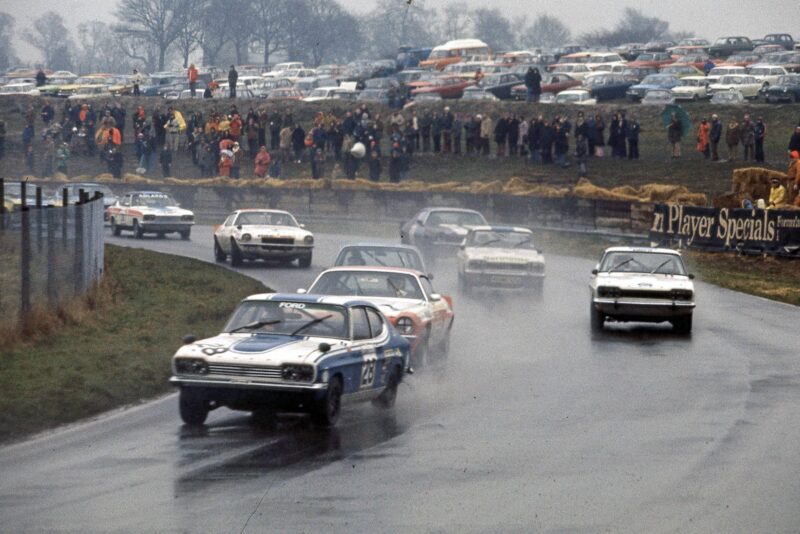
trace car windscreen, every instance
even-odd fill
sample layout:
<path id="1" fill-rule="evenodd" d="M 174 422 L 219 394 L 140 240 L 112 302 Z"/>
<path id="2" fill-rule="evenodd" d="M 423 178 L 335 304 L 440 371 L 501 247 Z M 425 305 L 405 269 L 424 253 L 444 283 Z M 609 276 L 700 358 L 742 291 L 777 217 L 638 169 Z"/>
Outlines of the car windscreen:
<path id="1" fill-rule="evenodd" d="M 289 226 L 296 227 L 297 223 L 289 214 L 274 212 L 244 212 L 239 214 L 234 225 L 240 225 Z"/>
<path id="2" fill-rule="evenodd" d="M 450 211 L 435 211 L 430 213 L 425 224 L 434 226 L 443 225 L 476 226 L 487 224 L 482 215 L 470 212 Z"/>
<path id="3" fill-rule="evenodd" d="M 506 231 L 484 230 L 479 230 L 470 233 L 467 239 L 467 246 L 473 247 L 506 248 L 535 249 L 532 234 L 526 232 Z"/>
<path id="4" fill-rule="evenodd" d="M 783 76 L 779 77 L 777 83 L 780 85 L 800 85 L 800 75 L 789 75 L 787 76 Z"/>
<path id="5" fill-rule="evenodd" d="M 349 247 L 342 251 L 336 261 L 335 266 L 371 266 L 394 267 L 408 268 L 422 271 L 424 268 L 418 254 L 414 250 L 383 247 Z"/>
<path id="6" fill-rule="evenodd" d="M 330 271 L 322 274 L 310 289 L 308 293 L 330 295 L 357 296 L 387 298 L 399 298 L 423 300 L 424 296 L 416 277 L 405 273 L 374 271 Z"/>
<path id="7" fill-rule="evenodd" d="M 132 196 L 132 205 L 138 206 L 157 207 L 161 207 L 176 206 L 177 204 L 173 198 L 169 195 L 158 193 L 143 193 Z"/>
<path id="8" fill-rule="evenodd" d="M 328 337 L 343 339 L 349 339 L 346 308 L 336 305 L 316 303 L 281 301 L 259 301 L 251 300 L 240 303 L 224 328 L 225 332 L 237 331 L 241 332 Z"/>
<path id="9" fill-rule="evenodd" d="M 604 272 L 649 273 L 663 274 L 685 275 L 686 272 L 681 258 L 675 254 L 652 252 L 633 252 L 622 251 L 607 253 L 602 260 L 599 271 Z"/>

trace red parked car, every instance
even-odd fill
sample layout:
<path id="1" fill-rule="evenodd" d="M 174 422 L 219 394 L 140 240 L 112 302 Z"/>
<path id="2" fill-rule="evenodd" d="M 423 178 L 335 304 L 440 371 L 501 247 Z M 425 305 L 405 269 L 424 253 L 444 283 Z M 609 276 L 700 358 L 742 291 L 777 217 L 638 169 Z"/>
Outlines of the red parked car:
<path id="1" fill-rule="evenodd" d="M 655 67 L 657 68 L 663 65 L 669 64 L 675 61 L 670 53 L 664 52 L 649 52 L 640 54 L 635 60 L 627 64 L 627 67 Z"/>
<path id="2" fill-rule="evenodd" d="M 558 73 L 556 74 L 544 74 L 541 84 L 541 92 L 555 94 L 568 89 L 582 85 L 582 81 L 564 73 Z M 517 100 L 525 100 L 527 97 L 527 87 L 523 84 L 512 86 L 511 95 L 512 99 Z"/>
<path id="3" fill-rule="evenodd" d="M 456 76 L 447 76 L 432 80 L 430 85 L 418 88 L 411 91 L 412 97 L 424 94 L 438 94 L 443 98 L 451 98 L 456 99 L 461 97 L 465 88 L 475 85 L 475 80 L 465 80 Z"/>

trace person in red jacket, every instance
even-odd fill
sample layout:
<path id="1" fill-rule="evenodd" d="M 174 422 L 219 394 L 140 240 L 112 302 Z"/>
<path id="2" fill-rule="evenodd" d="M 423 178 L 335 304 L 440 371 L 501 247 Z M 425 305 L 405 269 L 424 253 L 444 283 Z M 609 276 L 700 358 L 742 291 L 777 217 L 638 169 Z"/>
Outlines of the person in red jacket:
<path id="1" fill-rule="evenodd" d="M 243 127 L 243 123 L 241 117 L 237 114 L 233 114 L 230 120 L 230 126 L 229 135 L 231 139 L 235 142 L 240 142 L 240 138 L 242 133 Z"/>
<path id="2" fill-rule="evenodd" d="M 191 64 L 188 69 L 187 76 L 189 83 L 192 98 L 195 98 L 196 94 L 196 89 L 198 77 L 198 71 L 194 64 Z"/>
<path id="3" fill-rule="evenodd" d="M 269 165 L 271 161 L 271 157 L 265 146 L 261 146 L 261 147 L 255 158 L 255 175 L 259 177 L 264 177 L 268 171 Z"/>
<path id="4" fill-rule="evenodd" d="M 228 154 L 223 152 L 221 155 L 219 165 L 219 176 L 228 177 L 231 175 L 232 159 Z"/>

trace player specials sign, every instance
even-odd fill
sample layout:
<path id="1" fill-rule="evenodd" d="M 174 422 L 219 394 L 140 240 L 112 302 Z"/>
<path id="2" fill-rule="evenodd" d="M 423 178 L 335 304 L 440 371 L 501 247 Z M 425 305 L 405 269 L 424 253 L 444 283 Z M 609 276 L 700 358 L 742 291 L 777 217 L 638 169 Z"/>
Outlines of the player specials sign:
<path id="1" fill-rule="evenodd" d="M 780 210 L 707 208 L 661 204 L 655 206 L 653 222 L 650 232 L 650 241 L 661 242 L 679 241 L 685 246 L 715 250 L 738 250 L 800 256 L 800 210 Z"/>

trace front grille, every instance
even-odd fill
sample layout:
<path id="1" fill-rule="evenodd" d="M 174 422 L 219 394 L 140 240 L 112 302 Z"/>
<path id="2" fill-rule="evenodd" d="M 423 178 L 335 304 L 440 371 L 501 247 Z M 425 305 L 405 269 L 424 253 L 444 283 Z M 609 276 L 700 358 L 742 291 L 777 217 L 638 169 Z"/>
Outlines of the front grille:
<path id="1" fill-rule="evenodd" d="M 670 291 L 650 290 L 621 290 L 621 297 L 651 299 L 668 299 L 672 300 L 672 295 Z"/>
<path id="2" fill-rule="evenodd" d="M 154 221 L 152 222 L 161 223 L 174 223 L 181 222 L 181 217 L 179 216 L 156 216 Z"/>
<path id="3" fill-rule="evenodd" d="M 208 364 L 208 374 L 215 375 L 261 378 L 272 379 L 282 379 L 282 368 L 274 366 L 264 367 L 259 367 L 231 364 Z"/>
<path id="4" fill-rule="evenodd" d="M 528 270 L 527 264 L 523 263 L 511 263 L 491 262 L 487 262 L 486 269 L 492 271 L 521 271 L 523 272 Z"/>
<path id="5" fill-rule="evenodd" d="M 294 245 L 294 238 L 290 237 L 262 237 L 261 242 L 265 244 Z"/>

